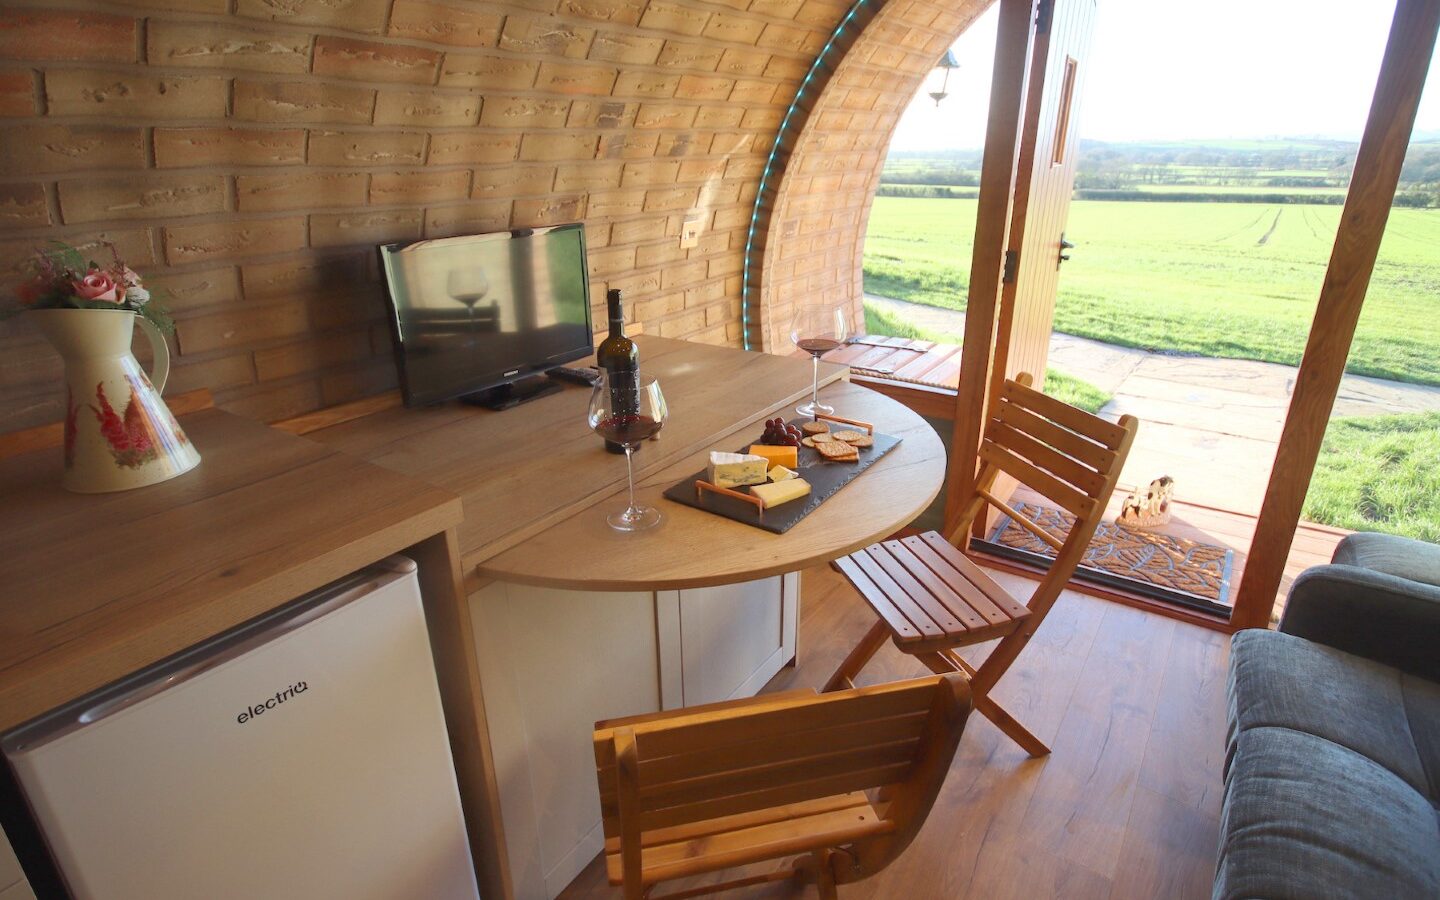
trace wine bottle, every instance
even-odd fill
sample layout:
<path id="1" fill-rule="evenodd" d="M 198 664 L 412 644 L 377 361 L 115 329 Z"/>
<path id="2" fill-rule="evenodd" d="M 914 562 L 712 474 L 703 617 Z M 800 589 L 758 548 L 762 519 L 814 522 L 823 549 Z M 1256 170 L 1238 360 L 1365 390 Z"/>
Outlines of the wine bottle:
<path id="1" fill-rule="evenodd" d="M 597 352 L 597 365 L 607 372 L 613 416 L 636 415 L 639 411 L 638 370 L 638 346 L 624 334 L 623 305 L 620 289 L 610 289 L 607 293 L 609 335 L 599 346 Z M 611 453 L 624 453 L 623 445 L 606 439 L 605 447 Z"/>

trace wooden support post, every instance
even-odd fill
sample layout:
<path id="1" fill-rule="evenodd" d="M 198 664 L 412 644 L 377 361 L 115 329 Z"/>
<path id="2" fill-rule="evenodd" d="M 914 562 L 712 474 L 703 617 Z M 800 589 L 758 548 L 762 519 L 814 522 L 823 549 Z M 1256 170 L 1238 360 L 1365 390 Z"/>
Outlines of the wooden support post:
<path id="1" fill-rule="evenodd" d="M 1238 628 L 1268 626 L 1298 522 L 1348 356 L 1397 185 L 1440 24 L 1440 0 L 1399 0 L 1321 293 L 1236 602 L 1231 624 Z"/>
<path id="2" fill-rule="evenodd" d="M 504 900 L 514 896 L 499 800 L 499 792 L 480 682 L 469 604 L 464 589 L 457 532 L 452 528 L 403 551 L 418 564 L 426 619 L 471 850 L 482 897 Z"/>
<path id="3" fill-rule="evenodd" d="M 1001 0 L 976 228 L 949 469 L 947 473 L 945 519 L 948 526 L 959 519 L 959 501 L 972 495 L 992 366 L 1001 289 L 1019 155 L 1027 75 L 1031 56 L 1036 0 Z"/>
<path id="4" fill-rule="evenodd" d="M 1050 43 L 1049 19 L 1053 16 L 1054 0 L 1040 0 L 1031 54 L 1030 72 L 1023 111 L 1023 121 L 1013 196 L 1007 249 L 1016 255 L 1011 263 L 1015 276 L 1007 283 L 1002 283 L 996 326 L 991 379 L 986 398 L 986 410 L 996 403 L 1006 378 L 1011 376 L 1009 361 L 1014 327 L 1014 313 L 1020 280 L 1019 273 L 1025 248 L 1024 239 L 1034 176 L 1036 149 L 1039 143 L 1039 121 L 1044 99 Z M 1033 373 L 1043 386 L 1043 372 Z M 982 527 L 986 524 L 981 520 L 976 527 Z"/>

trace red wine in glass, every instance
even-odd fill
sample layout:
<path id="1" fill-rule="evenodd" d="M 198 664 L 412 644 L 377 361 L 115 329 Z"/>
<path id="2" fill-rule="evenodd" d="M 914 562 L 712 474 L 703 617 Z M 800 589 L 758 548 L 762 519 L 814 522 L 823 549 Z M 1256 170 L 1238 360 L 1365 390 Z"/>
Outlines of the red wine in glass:
<path id="1" fill-rule="evenodd" d="M 657 423 L 653 418 L 643 415 L 632 414 L 611 416 L 594 425 L 594 431 L 607 440 L 622 445 L 637 445 L 655 435 L 661 429 L 661 423 Z"/>
<path id="2" fill-rule="evenodd" d="M 825 338 L 802 338 L 795 342 L 798 348 L 818 357 L 838 348 L 842 345 L 842 341 Z"/>
<path id="3" fill-rule="evenodd" d="M 633 472 L 633 453 L 636 447 L 659 432 L 668 417 L 666 402 L 657 380 L 631 371 L 614 373 L 602 368 L 599 381 L 593 390 L 587 416 L 587 423 L 597 434 L 623 447 L 626 459 L 630 502 L 626 508 L 607 517 L 608 523 L 618 531 L 637 531 L 652 527 L 660 522 L 662 517 L 656 508 L 639 506 L 636 501 Z M 615 385 L 624 389 L 612 390 L 612 378 L 624 379 Z"/>
<path id="4" fill-rule="evenodd" d="M 807 352 L 812 356 L 812 397 L 810 402 L 797 407 L 797 412 L 803 416 L 830 415 L 835 409 L 818 401 L 818 367 L 821 356 L 841 346 L 848 333 L 843 308 L 813 302 L 802 304 L 796 311 L 791 325 L 790 336 L 792 341 L 798 348 Z"/>

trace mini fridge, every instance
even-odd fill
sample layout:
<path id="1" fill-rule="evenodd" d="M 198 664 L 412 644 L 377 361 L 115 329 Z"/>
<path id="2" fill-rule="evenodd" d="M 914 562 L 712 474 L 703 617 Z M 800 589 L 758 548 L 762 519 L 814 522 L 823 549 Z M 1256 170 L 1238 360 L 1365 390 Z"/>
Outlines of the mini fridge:
<path id="1" fill-rule="evenodd" d="M 478 898 L 413 560 L 394 557 L 9 732 L 0 745 L 66 886 L 77 900 L 214 900 Z"/>

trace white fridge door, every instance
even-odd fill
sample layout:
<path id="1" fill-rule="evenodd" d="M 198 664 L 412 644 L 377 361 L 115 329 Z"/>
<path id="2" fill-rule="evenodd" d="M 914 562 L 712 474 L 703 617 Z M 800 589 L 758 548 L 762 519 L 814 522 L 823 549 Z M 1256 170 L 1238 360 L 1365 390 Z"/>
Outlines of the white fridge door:
<path id="1" fill-rule="evenodd" d="M 225 651 L 108 701 L 55 731 L 7 753 L 68 886 L 79 900 L 342 898 L 476 898 L 477 893 L 413 563 L 401 558 L 389 571 L 379 569 L 277 622 Z"/>

